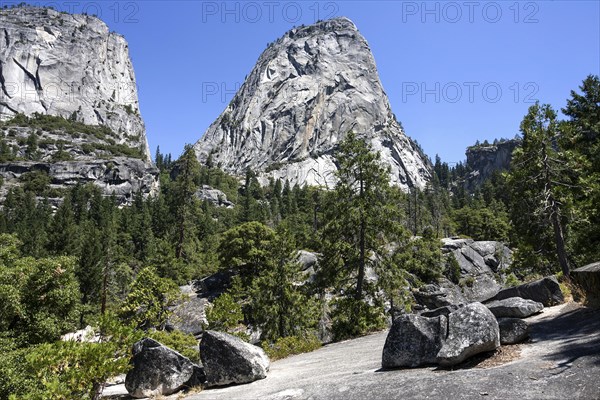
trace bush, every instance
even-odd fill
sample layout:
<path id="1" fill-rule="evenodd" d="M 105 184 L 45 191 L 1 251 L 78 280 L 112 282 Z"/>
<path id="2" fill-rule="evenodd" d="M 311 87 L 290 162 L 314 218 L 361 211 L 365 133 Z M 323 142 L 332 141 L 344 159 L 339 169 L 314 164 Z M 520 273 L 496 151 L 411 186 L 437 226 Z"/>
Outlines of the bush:
<path id="1" fill-rule="evenodd" d="M 383 309 L 382 305 L 368 305 L 365 301 L 359 300 L 350 297 L 338 298 L 332 302 L 332 322 L 333 320 L 332 329 L 335 341 L 345 340 L 354 337 L 360 336 L 383 329 L 386 325 Z"/>
<path id="2" fill-rule="evenodd" d="M 453 254 L 448 254 L 445 258 L 445 265 L 443 275 L 448 279 L 455 284 L 459 283 L 461 276 L 461 271 L 460 266 Z"/>
<path id="3" fill-rule="evenodd" d="M 277 339 L 274 343 L 261 343 L 261 346 L 272 361 L 288 357 L 295 354 L 299 354 L 313 351 L 321 347 L 322 344 L 314 333 L 308 333 L 301 336 L 291 336 Z"/>
<path id="4" fill-rule="evenodd" d="M 147 336 L 176 351 L 188 358 L 193 362 L 198 363 L 200 360 L 198 344 L 197 340 L 193 335 L 184 333 L 180 331 L 166 332 L 168 331 L 155 331 L 153 332 L 149 332 Z"/>
<path id="5" fill-rule="evenodd" d="M 244 317 L 242 307 L 232 294 L 227 292 L 220 295 L 213 303 L 212 307 L 207 310 L 206 315 L 208 323 L 208 327 L 213 330 L 222 331 L 242 337 L 242 339 L 247 340 L 244 334 L 240 336 L 239 329 L 244 320 Z"/>

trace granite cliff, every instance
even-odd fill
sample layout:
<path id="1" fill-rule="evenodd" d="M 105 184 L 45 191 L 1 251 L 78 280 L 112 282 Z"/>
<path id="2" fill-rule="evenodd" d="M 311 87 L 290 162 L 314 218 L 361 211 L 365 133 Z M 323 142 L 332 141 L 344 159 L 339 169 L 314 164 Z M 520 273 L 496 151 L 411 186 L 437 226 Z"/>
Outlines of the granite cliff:
<path id="1" fill-rule="evenodd" d="M 348 131 L 352 131 L 362 137 L 381 153 L 382 161 L 390 167 L 391 182 L 406 190 L 411 187 L 423 188 L 431 177 L 431 164 L 415 143 L 406 135 L 391 110 L 389 102 L 381 84 L 373 56 L 367 42 L 348 18 L 336 18 L 304 27 L 294 28 L 269 45 L 231 102 L 194 147 L 200 162 L 206 162 L 210 156 L 214 163 L 233 175 L 242 175 L 248 167 L 259 173 L 263 184 L 270 178 L 288 179 L 292 184 L 305 184 L 332 187 L 335 183 L 336 165 L 334 155 L 338 145 Z"/>
<path id="2" fill-rule="evenodd" d="M 108 195 L 114 193 L 127 203 L 133 192 L 139 190 L 148 195 L 156 192 L 158 188 L 157 171 L 151 162 L 144 124 L 140 114 L 135 77 L 126 42 L 122 36 L 110 31 L 105 23 L 95 17 L 84 15 L 72 15 L 45 8 L 24 6 L 0 10 L 0 136 L 2 147 L 0 151 L 0 175 L 4 181 L 2 195 L 12 186 L 19 183 L 20 174 L 40 170 L 50 175 L 52 185 L 59 188 L 70 186 L 79 182 L 94 182 Z"/>
<path id="3" fill-rule="evenodd" d="M 466 164 L 468 172 L 465 178 L 465 188 L 471 192 L 478 188 L 497 171 L 505 171 L 509 169 L 513 152 L 521 143 L 520 139 L 504 140 L 491 145 L 482 145 L 472 146 L 467 149 L 466 154 L 467 159 Z"/>

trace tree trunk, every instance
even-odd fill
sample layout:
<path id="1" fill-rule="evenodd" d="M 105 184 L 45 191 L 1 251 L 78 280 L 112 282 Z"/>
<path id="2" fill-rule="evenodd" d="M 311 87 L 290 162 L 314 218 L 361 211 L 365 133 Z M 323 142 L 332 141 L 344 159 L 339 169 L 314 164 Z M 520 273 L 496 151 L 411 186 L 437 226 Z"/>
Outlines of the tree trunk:
<path id="1" fill-rule="evenodd" d="M 365 273 L 365 230 L 364 221 L 361 221 L 360 234 L 360 255 L 358 276 L 357 281 L 356 300 L 362 300 L 363 284 Z"/>
<path id="2" fill-rule="evenodd" d="M 552 213 L 551 218 L 553 226 L 556 245 L 558 258 L 563 274 L 566 278 L 570 278 L 570 269 L 566 253 L 564 235 L 562 225 L 560 221 L 560 216 L 558 208 L 554 205 Z"/>

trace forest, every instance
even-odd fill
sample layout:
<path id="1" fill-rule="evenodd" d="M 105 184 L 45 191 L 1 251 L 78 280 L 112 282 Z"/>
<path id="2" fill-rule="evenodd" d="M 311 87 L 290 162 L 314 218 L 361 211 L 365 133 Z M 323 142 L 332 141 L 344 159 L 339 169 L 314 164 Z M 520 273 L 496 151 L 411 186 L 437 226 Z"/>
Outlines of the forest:
<path id="1" fill-rule="evenodd" d="M 337 151 L 337 184 L 332 190 L 294 185 L 278 180 L 261 187 L 254 171 L 248 170 L 243 178 L 229 176 L 209 159 L 205 166 L 199 163 L 191 146 L 186 146 L 178 160 L 157 150 L 154 161 L 160 172 L 160 193 L 153 197 L 136 196 L 129 207 L 120 205 L 114 197 L 104 197 L 94 184 L 79 185 L 61 194 L 64 200 L 56 207 L 47 198 L 53 193 L 47 174 L 30 172 L 21 186 L 10 188 L 0 212 L 0 399 L 33 399 L 96 398 L 105 380 L 127 371 L 131 344 L 143 337 L 152 337 L 196 359 L 195 337 L 166 329 L 172 307 L 182 299 L 178 287 L 221 271 L 234 271 L 231 287 L 214 301 L 207 315 L 210 328 L 247 337 L 246 326 L 261 328 L 261 346 L 276 358 L 320 346 L 314 332 L 325 307 L 330 311 L 334 340 L 342 340 L 385 328 L 391 313 L 410 311 L 414 303 L 410 290 L 444 276 L 454 282 L 460 277 L 456 260 L 441 254 L 440 238 L 456 236 L 503 242 L 515 250 L 514 263 L 502 283 L 512 285 L 553 274 L 568 283 L 570 270 L 600 259 L 600 77 L 590 75 L 571 93 L 560 112 L 545 104 L 531 104 L 520 125 L 521 145 L 515 150 L 509 171 L 498 172 L 474 192 L 467 192 L 463 183 L 470 169 L 463 163 L 451 166 L 436 157 L 431 181 L 424 190 L 412 189 L 407 194 L 390 185 L 388 172 L 377 155 L 359 136 L 349 132 Z M 298 249 L 320 254 L 315 279 L 304 278 L 297 259 Z M 195 196 L 203 184 L 222 191 L 235 206 L 226 209 Z M 60 342 L 61 335 L 90 325 L 101 338 L 95 343 Z M 368 271 L 375 271 L 378 281 L 366 279 Z"/>

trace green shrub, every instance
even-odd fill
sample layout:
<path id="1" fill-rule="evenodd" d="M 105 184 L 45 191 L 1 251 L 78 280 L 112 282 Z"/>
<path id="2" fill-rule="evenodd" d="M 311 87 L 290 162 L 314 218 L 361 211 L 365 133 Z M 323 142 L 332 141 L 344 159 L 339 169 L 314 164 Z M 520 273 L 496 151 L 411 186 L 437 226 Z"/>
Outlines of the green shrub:
<path id="1" fill-rule="evenodd" d="M 193 335 L 184 333 L 180 331 L 166 332 L 168 331 L 154 331 L 148 333 L 147 337 L 151 338 L 176 351 L 196 363 L 200 361 L 199 355 L 198 342 L 196 338 Z"/>
<path id="2" fill-rule="evenodd" d="M 235 334 L 244 320 L 244 316 L 242 311 L 242 307 L 232 294 L 227 292 L 220 295 L 213 303 L 212 307 L 207 310 L 206 315 L 208 326 L 211 330 L 223 331 L 231 334 Z"/>
<path id="3" fill-rule="evenodd" d="M 261 343 L 261 346 L 272 361 L 288 357 L 295 354 L 299 354 L 313 351 L 321 347 L 322 344 L 314 333 L 308 333 L 301 336 L 291 336 L 277 339 L 274 343 Z"/>
<path id="4" fill-rule="evenodd" d="M 363 335 L 383 329 L 386 325 L 383 309 L 382 305 L 371 305 L 361 300 L 356 300 L 351 297 L 337 298 L 332 303 L 332 330 L 336 341 L 343 340 Z"/>
<path id="5" fill-rule="evenodd" d="M 459 283 L 461 275 L 461 270 L 460 266 L 458 262 L 453 254 L 448 254 L 445 258 L 445 264 L 443 273 L 445 277 L 455 284 Z"/>

